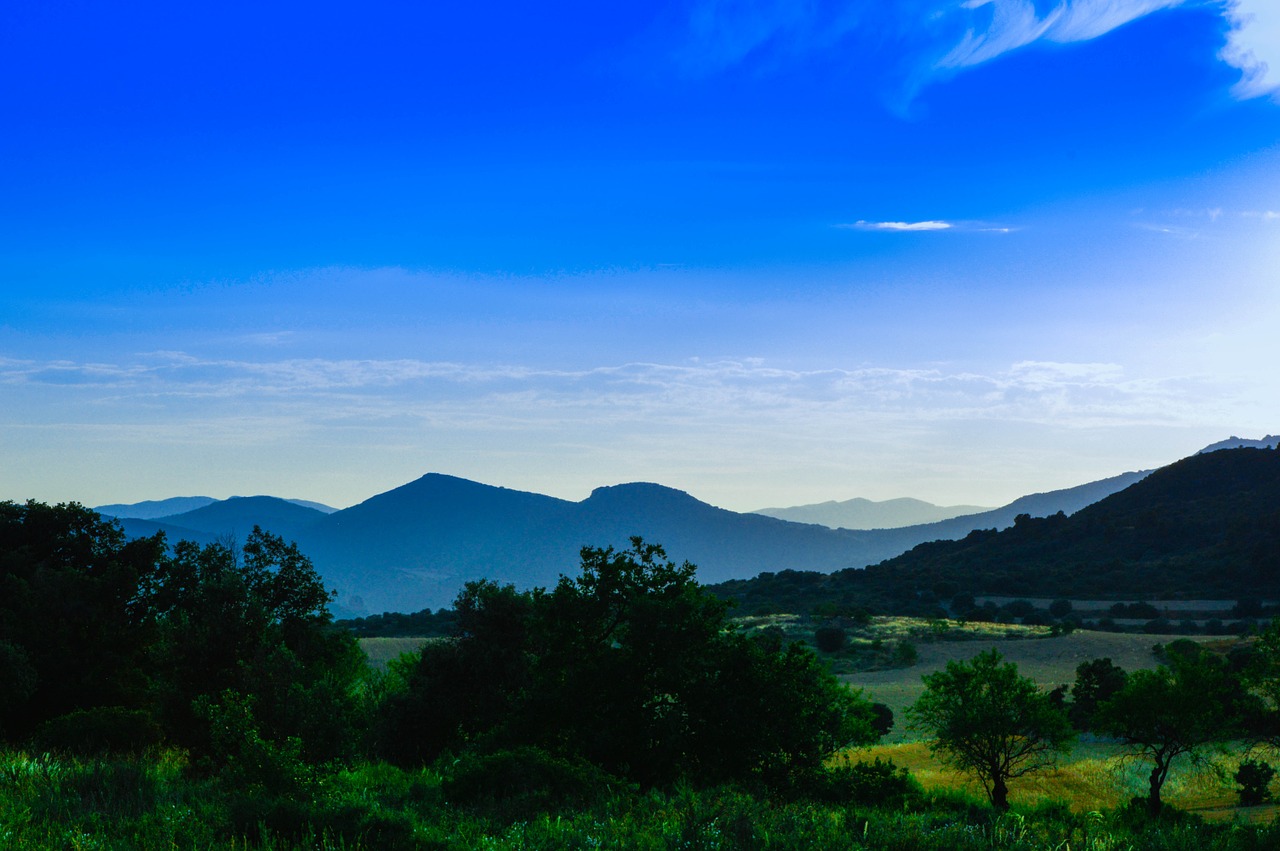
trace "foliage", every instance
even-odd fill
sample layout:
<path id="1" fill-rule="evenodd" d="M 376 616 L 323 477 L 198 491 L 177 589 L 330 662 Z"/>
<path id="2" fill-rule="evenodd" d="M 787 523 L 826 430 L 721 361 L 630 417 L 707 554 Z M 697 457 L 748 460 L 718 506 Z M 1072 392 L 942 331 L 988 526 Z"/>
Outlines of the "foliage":
<path id="1" fill-rule="evenodd" d="M 1233 778 L 1240 787 L 1239 794 L 1241 806 L 1252 806 L 1266 802 L 1271 799 L 1269 785 L 1277 771 L 1269 764 L 1256 760 L 1246 760 L 1241 763 Z"/>
<path id="2" fill-rule="evenodd" d="M 23 505 L 0 501 L 0 672 L 12 686 L 0 700 L 0 730 L 9 740 L 20 740 L 51 719 L 94 706 L 140 706 L 149 680 L 140 660 L 152 637 L 144 589 L 157 571 L 165 549 L 162 537 L 126 541 L 118 525 L 77 504 L 47 505 L 32 501 Z"/>
<path id="3" fill-rule="evenodd" d="M 1127 680 L 1127 673 L 1121 668 L 1113 664 L 1110 658 L 1101 658 L 1083 662 L 1077 667 L 1075 683 L 1071 690 L 1072 701 L 1069 711 L 1069 718 L 1076 729 L 1084 731 L 1092 729 L 1094 716 L 1100 703 L 1107 700 L 1124 687 Z"/>
<path id="4" fill-rule="evenodd" d="M 445 749 L 538 747 L 557 755 L 580 757 L 608 772 L 650 787 L 685 778 L 701 784 L 734 781 L 784 788 L 808 782 L 831 751 L 850 743 L 873 741 L 875 713 L 868 702 L 835 681 L 808 649 L 754 640 L 728 627 L 725 605 L 697 586 L 694 566 L 667 561 L 662 548 L 634 538 L 630 550 L 583 548 L 581 575 L 562 578 L 554 589 L 523 592 L 489 582 L 470 583 L 456 601 L 457 625 L 453 639 L 425 646 L 403 692 L 388 698 L 379 737 L 387 756 L 408 765 L 429 762 Z"/>
<path id="5" fill-rule="evenodd" d="M 303 740 L 307 759 L 320 760 L 349 755 L 358 739 L 355 729 L 355 686 L 367 669 L 353 635 L 332 626 L 327 607 L 329 595 L 309 560 L 293 545 L 256 527 L 239 552 L 218 544 L 201 547 L 181 541 L 158 570 L 148 598 L 156 638 L 147 651 L 147 663 L 154 676 L 151 697 L 161 722 L 172 740 L 205 754 L 213 745 L 208 715 L 196 709 L 234 693 L 252 701 L 256 729 L 282 747 L 290 738 Z"/>
<path id="6" fill-rule="evenodd" d="M 584 809 L 600 802 L 623 784 L 582 758 L 556 756 L 537 748 L 526 746 L 487 754 L 466 753 L 449 765 L 441 789 L 449 803 L 484 813 L 501 821 L 528 820 L 545 813 L 553 814 Z"/>
<path id="7" fill-rule="evenodd" d="M 161 742 L 164 734 L 147 711 L 118 707 L 95 707 L 91 709 L 77 710 L 46 722 L 39 728 L 34 738 L 37 745 L 43 749 L 84 755 L 138 753 Z"/>
<path id="8" fill-rule="evenodd" d="M 1180 653 L 1168 655 L 1168 664 L 1154 669 L 1136 671 L 1129 675 L 1123 687 L 1099 705 L 1094 716 L 1095 729 L 1122 741 L 1132 755 L 1151 764 L 1147 805 L 1151 816 L 1159 816 L 1162 807 L 1161 790 L 1175 761 L 1184 756 L 1195 757 L 1209 744 L 1230 738 L 1237 729 L 1243 695 L 1222 661 L 1207 652 L 1200 651 L 1195 654 Z"/>
<path id="9" fill-rule="evenodd" d="M 1132 486 L 1071 515 L 1034 518 L 1023 515 L 1007 530 L 975 530 L 961 539 L 927 542 L 880 564 L 826 574 L 784 571 L 719 584 L 711 589 L 722 598 L 737 600 L 743 612 L 782 611 L 808 613 L 824 603 L 848 612 L 861 607 L 878 614 L 889 613 L 929 617 L 937 605 L 934 587 L 957 588 L 952 604 L 985 594 L 1069 598 L 1085 588 L 1099 598 L 1171 598 L 1248 599 L 1280 597 L 1280 453 L 1273 450 L 1236 449 L 1196 455 L 1160 469 Z M 1142 615 L 1114 615 L 1152 620 L 1160 613 L 1152 608 Z M 956 608 L 956 614 L 972 619 L 982 613 Z"/>
<path id="10" fill-rule="evenodd" d="M 979 654 L 969 662 L 950 661 L 944 670 L 924 676 L 925 692 L 908 711 L 912 728 L 932 734 L 931 749 L 954 767 L 980 780 L 994 808 L 1008 809 L 1007 781 L 1050 767 L 1075 738 L 1064 712 L 1050 701 L 1033 680 L 1019 675 L 1015 664 L 1002 662 L 1003 657 L 995 649 Z"/>

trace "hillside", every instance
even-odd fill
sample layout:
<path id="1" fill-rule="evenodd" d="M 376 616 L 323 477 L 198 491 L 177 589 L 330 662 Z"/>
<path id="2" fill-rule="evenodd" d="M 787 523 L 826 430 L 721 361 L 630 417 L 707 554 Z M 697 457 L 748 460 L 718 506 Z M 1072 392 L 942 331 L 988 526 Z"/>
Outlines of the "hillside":
<path id="1" fill-rule="evenodd" d="M 740 600 L 749 609 L 767 607 L 800 609 L 821 603 L 894 611 L 926 611 L 937 607 L 938 599 L 957 593 L 1140 599 L 1280 597 L 1280 451 L 1241 448 L 1196 455 L 1154 472 L 1137 483 L 1070 516 L 1020 517 L 1009 530 L 974 531 L 961 540 L 928 542 L 864 571 L 843 571 L 829 577 L 809 575 L 763 576 L 749 582 L 726 582 L 717 592 Z"/>
<path id="2" fill-rule="evenodd" d="M 159 522 L 174 526 L 214 535 L 227 534 L 245 537 L 255 525 L 286 538 L 295 538 L 306 528 L 326 516 L 325 512 L 276 497 L 264 496 L 234 497 L 179 514 L 159 518 Z"/>
<path id="3" fill-rule="evenodd" d="M 967 505 L 940 506 L 917 499 L 903 498 L 881 501 L 856 498 L 842 501 L 830 501 L 798 506 L 757 509 L 754 513 L 794 522 L 813 523 L 835 528 L 858 529 L 887 529 L 932 523 L 992 510 L 988 507 Z"/>
<path id="4" fill-rule="evenodd" d="M 663 545 L 673 558 L 697 564 L 701 581 L 715 583 L 771 571 L 811 571 L 824 573 L 881 562 L 925 541 L 963 537 L 973 529 L 1009 526 L 1017 515 L 1073 511 L 1145 475 L 1134 473 L 1070 489 L 1025 497 L 1003 508 L 935 523 L 900 528 L 853 531 L 734 512 L 708 505 L 681 491 L 646 482 L 597 488 L 586 500 L 574 502 L 433 473 L 341 511 L 328 513 L 274 497 L 241 497 L 150 520 L 122 519 L 126 533 L 133 537 L 164 531 L 171 542 L 187 538 L 202 543 L 245 535 L 255 525 L 298 542 L 330 585 L 340 591 L 336 609 L 345 616 L 390 611 L 408 612 L 449 605 L 465 582 L 483 577 L 524 587 L 553 585 L 561 573 L 574 571 L 582 546 L 625 546 L 633 534 Z"/>

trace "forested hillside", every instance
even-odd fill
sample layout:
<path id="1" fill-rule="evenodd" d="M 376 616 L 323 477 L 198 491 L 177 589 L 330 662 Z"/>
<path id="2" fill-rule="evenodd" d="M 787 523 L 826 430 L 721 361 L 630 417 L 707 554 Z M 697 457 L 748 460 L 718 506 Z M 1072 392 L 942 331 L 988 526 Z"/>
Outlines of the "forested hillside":
<path id="1" fill-rule="evenodd" d="M 1035 518 L 1022 514 L 1010 529 L 973 531 L 961 540 L 923 543 L 903 554 L 860 571 L 843 570 L 828 576 L 788 571 L 715 586 L 716 593 L 739 600 L 746 610 L 806 611 L 821 605 L 909 613 L 928 613 L 954 594 L 1135 599 L 1246 599 L 1280 597 L 1280 450 L 1240 448 L 1196 455 L 1160 469 L 1129 487 L 1074 514 Z"/>

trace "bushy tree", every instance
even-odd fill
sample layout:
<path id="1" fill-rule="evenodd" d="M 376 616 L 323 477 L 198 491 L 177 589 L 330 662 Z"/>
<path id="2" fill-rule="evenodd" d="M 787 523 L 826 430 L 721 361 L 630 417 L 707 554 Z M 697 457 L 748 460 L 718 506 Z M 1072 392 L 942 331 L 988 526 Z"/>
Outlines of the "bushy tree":
<path id="1" fill-rule="evenodd" d="M 426 647 L 403 692 L 388 699 L 381 734 L 388 757 L 422 763 L 447 748 L 511 749 L 528 746 L 577 758 L 650 787 L 684 778 L 700 783 L 757 782 L 774 788 L 801 785 L 822 767 L 823 758 L 841 745 L 874 741 L 876 715 L 869 702 L 835 681 L 809 650 L 795 645 L 782 650 L 729 629 L 725 605 L 696 584 L 694 566 L 669 562 L 662 548 L 633 537 L 631 549 L 583 548 L 580 575 L 561 578 L 554 589 L 523 592 L 486 582 L 469 584 L 457 601 L 458 619 L 454 638 Z"/>
<path id="2" fill-rule="evenodd" d="M 951 660 L 943 670 L 924 676 L 925 692 L 907 711 L 911 728 L 931 734 L 930 749 L 950 765 L 980 780 L 994 808 L 1008 809 L 1008 781 L 1051 766 L 1071 745 L 1075 737 L 1065 713 L 1029 678 L 1020 675 L 1014 663 L 1004 663 L 1000 652 L 991 649 L 966 662 Z"/>
<path id="3" fill-rule="evenodd" d="M 1100 703 L 1108 699 L 1124 687 L 1127 680 L 1127 673 L 1121 668 L 1113 664 L 1110 658 L 1099 658 L 1080 663 L 1076 670 L 1076 679 L 1071 691 L 1072 700 L 1068 716 L 1078 730 L 1092 730 L 1093 717 Z"/>
<path id="4" fill-rule="evenodd" d="M 173 740 L 203 752 L 215 745 L 208 719 L 217 715 L 207 707 L 229 700 L 251 708 L 261 735 L 272 741 L 300 738 L 309 759 L 327 759 L 349 753 L 358 737 L 354 728 L 354 687 L 367 665 L 351 633 L 333 627 L 327 606 L 330 596 L 310 561 L 292 544 L 255 526 L 241 549 L 218 544 L 201 547 L 184 541 L 161 563 L 147 594 L 155 638 L 146 657 L 154 680 L 151 695 L 162 726 Z"/>
<path id="5" fill-rule="evenodd" d="M 49 720 L 76 711 L 108 706 L 138 706 L 144 698 L 149 677 L 140 657 L 151 638 L 144 589 L 158 568 L 164 552 L 163 536 L 127 541 L 117 524 L 78 504 L 49 505 L 32 501 L 22 504 L 0 501 L 0 676 L 4 676 L 6 695 L 0 699 L 0 734 L 21 739 Z"/>
<path id="6" fill-rule="evenodd" d="M 1121 689 L 1099 705 L 1094 716 L 1094 729 L 1121 740 L 1130 755 L 1150 762 L 1148 809 L 1149 815 L 1158 816 L 1162 809 L 1161 791 L 1173 765 L 1180 757 L 1196 757 L 1209 744 L 1230 738 L 1237 730 L 1243 694 L 1223 662 L 1207 652 L 1201 651 L 1194 654 L 1178 653 L 1168 655 L 1168 665 L 1132 672 Z"/>

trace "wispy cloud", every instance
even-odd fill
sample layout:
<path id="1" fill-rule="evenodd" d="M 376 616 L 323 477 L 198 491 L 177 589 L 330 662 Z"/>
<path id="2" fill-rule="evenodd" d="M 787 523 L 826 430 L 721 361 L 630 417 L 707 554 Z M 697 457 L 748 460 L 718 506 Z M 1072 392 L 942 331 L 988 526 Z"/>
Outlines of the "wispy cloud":
<path id="1" fill-rule="evenodd" d="M 1016 228 L 977 221 L 953 221 L 932 219 L 916 221 L 880 221 L 860 220 L 850 223 L 841 223 L 834 226 L 840 229 L 889 232 L 921 232 L 954 231 L 996 233 L 1012 233 Z"/>
<path id="2" fill-rule="evenodd" d="M 1183 0 L 1063 0 L 1041 14 L 1031 0 L 969 0 L 959 4 L 955 12 L 968 18 L 968 27 L 962 40 L 936 62 L 939 69 L 965 68 L 987 62 L 1009 52 L 1041 40 L 1059 43 L 1067 43 L 1091 40 L 1153 12 L 1182 5 Z"/>
<path id="3" fill-rule="evenodd" d="M 46 403 L 59 393 L 70 410 L 92 411 L 92 417 L 111 419 L 110 410 L 130 411 L 140 403 L 168 410 L 176 423 L 191 417 L 225 419 L 241 412 L 249 423 L 297 418 L 299 427 L 349 420 L 370 423 L 411 418 L 441 429 L 490 428 L 506 431 L 553 423 L 569 428 L 633 422 L 677 428 L 741 420 L 781 429 L 844 429 L 856 422 L 990 420 L 1053 423 L 1057 425 L 1197 420 L 1207 393 L 1196 379 L 1131 380 L 1118 365 L 1023 361 L 997 373 L 887 368 L 792 370 L 750 359 L 675 364 L 629 363 L 574 370 L 552 370 L 513 365 L 442 363 L 412 360 L 364 361 L 290 360 L 259 362 L 200 359 L 179 353 L 164 353 L 126 364 L 16 361 L 0 362 L 0 384 L 34 389 Z"/>
<path id="4" fill-rule="evenodd" d="M 878 231 L 935 231 L 952 229 L 953 225 L 949 222 L 937 220 L 929 220 L 913 222 L 895 221 L 870 221 L 860 220 L 854 223 L 837 225 L 839 228 Z"/>
<path id="5" fill-rule="evenodd" d="M 1220 55 L 1224 61 L 1242 71 L 1242 78 L 1233 88 L 1233 93 L 1242 100 L 1266 95 L 1280 101 L 1280 5 L 1273 0 L 1227 0 L 1226 16 L 1231 28 L 1227 37 L 1227 43 Z"/>
<path id="6" fill-rule="evenodd" d="M 904 78 L 887 87 L 912 94 L 925 85 L 1041 42 L 1068 44 L 1092 40 L 1154 13 L 1181 7 L 1220 7 L 1229 31 L 1219 58 L 1243 72 L 1232 93 L 1239 98 L 1280 97 L 1280 5 L 1273 0 L 1100 0 L 925 0 L 913 3 L 874 3 L 869 0 L 815 0 L 803 3 L 768 0 L 698 0 L 692 6 L 688 27 L 695 44 L 688 52 L 701 67 L 719 68 L 750 62 L 764 67 L 779 66 L 811 54 L 880 54 L 885 65 Z"/>

